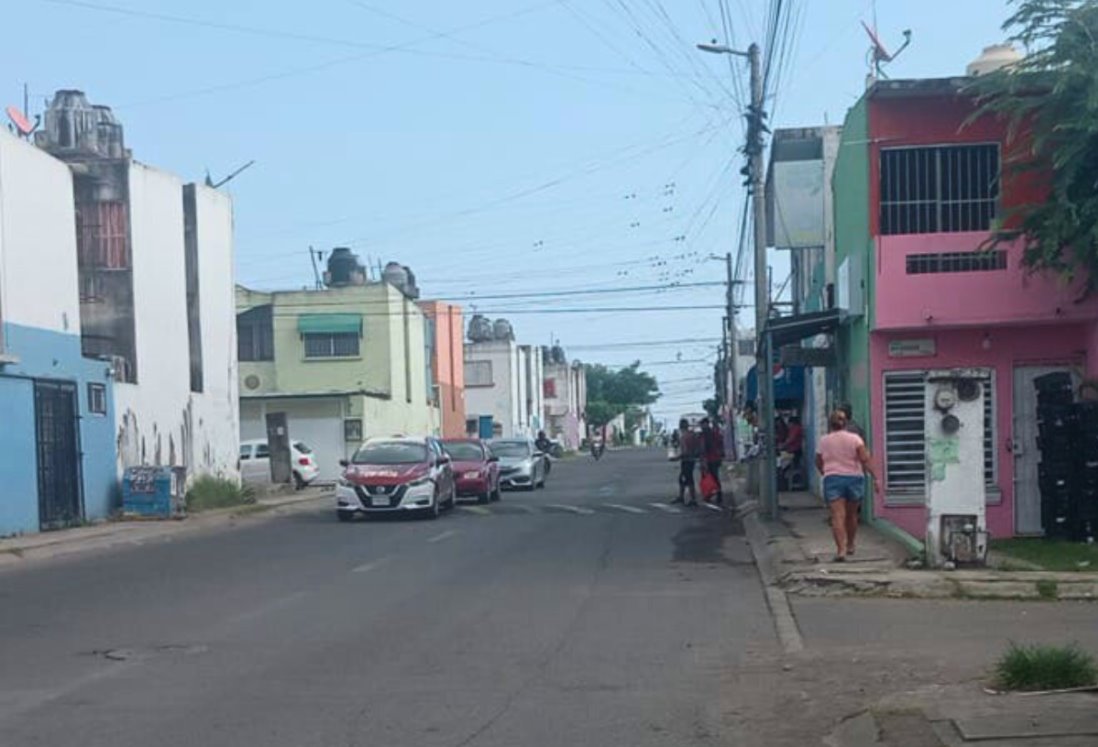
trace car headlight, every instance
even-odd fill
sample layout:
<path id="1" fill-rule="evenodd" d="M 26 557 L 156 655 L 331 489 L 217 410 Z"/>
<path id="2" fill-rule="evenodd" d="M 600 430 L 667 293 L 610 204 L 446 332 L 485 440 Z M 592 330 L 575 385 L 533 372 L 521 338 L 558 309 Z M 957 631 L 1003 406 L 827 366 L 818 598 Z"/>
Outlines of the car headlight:
<path id="1" fill-rule="evenodd" d="M 408 488 L 411 489 L 421 488 L 432 484 L 432 479 L 429 477 L 424 477 L 408 483 Z"/>
<path id="2" fill-rule="evenodd" d="M 341 477 L 338 481 L 338 487 L 353 489 L 355 484 L 345 478 Z"/>

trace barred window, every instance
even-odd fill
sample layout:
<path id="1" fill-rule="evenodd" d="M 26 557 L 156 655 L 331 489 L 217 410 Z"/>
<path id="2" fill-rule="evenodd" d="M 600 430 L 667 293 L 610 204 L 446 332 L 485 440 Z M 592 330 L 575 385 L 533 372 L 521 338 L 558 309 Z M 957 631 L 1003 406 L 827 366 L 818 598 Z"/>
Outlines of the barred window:
<path id="1" fill-rule="evenodd" d="M 907 497 L 914 501 L 922 501 L 926 491 L 925 420 L 925 402 L 926 372 L 921 371 L 886 372 L 884 380 L 885 450 L 885 478 L 889 498 L 900 503 Z M 994 376 L 990 371 L 984 380 L 984 477 L 988 487 L 997 486 L 995 402 Z"/>
<path id="2" fill-rule="evenodd" d="M 977 231 L 988 230 L 997 212 L 999 193 L 999 146 L 995 144 L 882 149 L 880 156 L 880 234 L 885 235 Z"/>
<path id="3" fill-rule="evenodd" d="M 307 333 L 303 335 L 306 358 L 358 357 L 360 353 L 359 335 L 352 333 Z"/>

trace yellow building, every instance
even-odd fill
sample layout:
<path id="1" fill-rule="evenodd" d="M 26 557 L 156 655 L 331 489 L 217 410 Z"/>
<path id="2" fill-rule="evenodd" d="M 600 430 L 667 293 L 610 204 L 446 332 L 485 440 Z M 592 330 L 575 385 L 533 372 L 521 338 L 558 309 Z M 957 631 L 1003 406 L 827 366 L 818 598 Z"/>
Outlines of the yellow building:
<path id="1" fill-rule="evenodd" d="M 438 430 L 438 413 L 432 405 L 425 340 L 425 317 L 415 302 L 414 286 L 384 282 L 367 282 L 360 269 L 343 279 L 330 262 L 329 287 L 322 290 L 259 292 L 238 286 L 236 298 L 242 440 L 266 438 L 266 414 L 280 412 L 287 414 L 290 440 L 303 442 L 313 450 L 323 480 L 335 480 L 339 474 L 339 460 L 349 457 L 365 437 L 400 433 L 412 435 L 435 434 Z"/>

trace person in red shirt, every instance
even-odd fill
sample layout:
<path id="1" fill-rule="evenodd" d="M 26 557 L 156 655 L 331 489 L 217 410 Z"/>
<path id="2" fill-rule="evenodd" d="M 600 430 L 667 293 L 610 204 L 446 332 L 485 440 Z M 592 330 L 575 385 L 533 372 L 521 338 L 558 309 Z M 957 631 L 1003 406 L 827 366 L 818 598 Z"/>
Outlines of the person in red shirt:
<path id="1" fill-rule="evenodd" d="M 707 418 L 703 418 L 701 422 L 701 434 L 703 450 L 704 468 L 717 481 L 717 492 L 714 499 L 716 504 L 723 504 L 723 489 L 720 478 L 720 467 L 725 456 L 724 439 L 720 429 Z"/>

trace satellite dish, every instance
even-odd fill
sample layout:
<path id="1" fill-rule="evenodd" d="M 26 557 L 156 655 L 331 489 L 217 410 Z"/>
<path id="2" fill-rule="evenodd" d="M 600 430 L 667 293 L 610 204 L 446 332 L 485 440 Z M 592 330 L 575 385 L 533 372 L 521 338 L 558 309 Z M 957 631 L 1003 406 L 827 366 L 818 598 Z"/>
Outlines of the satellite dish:
<path id="1" fill-rule="evenodd" d="M 27 138 L 37 127 L 37 121 L 33 126 L 21 110 L 14 106 L 7 106 L 6 111 L 8 117 L 20 135 Z"/>
<path id="2" fill-rule="evenodd" d="M 894 61 L 911 43 L 911 30 L 903 30 L 904 42 L 894 53 L 890 53 L 880 40 L 876 31 L 863 21 L 861 23 L 871 42 L 872 46 L 868 54 L 868 63 L 871 69 L 871 73 L 878 77 L 887 77 L 883 71 L 884 64 Z"/>
<path id="3" fill-rule="evenodd" d="M 870 28 L 863 19 L 861 23 L 873 45 L 873 53 L 875 60 L 887 62 L 892 60 L 893 56 L 889 53 L 879 38 L 875 30 Z"/>

